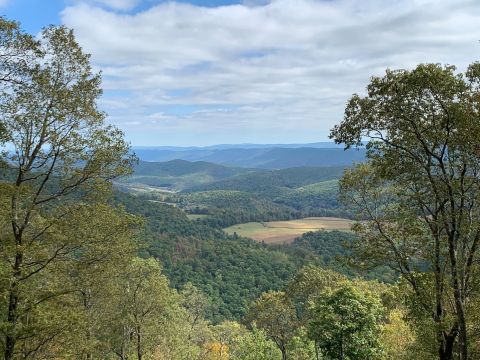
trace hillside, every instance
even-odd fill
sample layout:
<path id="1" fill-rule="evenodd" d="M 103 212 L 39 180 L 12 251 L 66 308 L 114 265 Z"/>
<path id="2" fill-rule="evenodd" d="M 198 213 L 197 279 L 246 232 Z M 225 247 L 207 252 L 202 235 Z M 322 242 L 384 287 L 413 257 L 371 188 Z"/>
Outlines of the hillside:
<path id="1" fill-rule="evenodd" d="M 278 170 L 245 173 L 210 183 L 200 185 L 184 190 L 181 195 L 189 197 L 191 193 L 206 192 L 214 192 L 223 191 L 231 191 L 235 194 L 246 193 L 253 195 L 258 199 L 288 208 L 293 215 L 292 217 L 282 216 L 272 220 L 285 220 L 309 216 L 337 216 L 344 217 L 349 215 L 340 205 L 337 199 L 338 187 L 337 181 L 343 173 L 344 167 L 301 167 Z M 252 218 L 248 221 L 271 221 L 271 218 Z M 231 205 L 236 204 L 232 201 Z"/>
<path id="2" fill-rule="evenodd" d="M 216 190 L 233 190 L 250 192 L 258 195 L 269 196 L 274 196 L 283 192 L 282 188 L 292 189 L 311 184 L 340 178 L 345 167 L 337 166 L 334 167 L 300 167 L 277 170 L 257 172 L 249 172 L 225 179 L 194 187 L 184 190 L 188 192 Z"/>
<path id="3" fill-rule="evenodd" d="M 337 200 L 337 181 L 344 172 L 344 166 L 324 167 L 299 167 L 276 170 L 254 169 L 231 167 L 205 162 L 191 162 L 184 160 L 174 160 L 166 162 L 140 162 L 136 167 L 133 175 L 123 179 L 118 185 L 119 189 L 138 194 L 147 199 L 175 204 L 190 214 L 209 215 L 199 220 L 211 226 L 222 228 L 241 223 L 296 219 L 309 216 L 328 216 L 349 217 Z"/>
<path id="4" fill-rule="evenodd" d="M 122 179 L 120 183 L 129 184 L 142 184 L 150 186 L 165 188 L 177 191 L 187 188 L 217 181 L 231 177 L 251 171 L 247 169 L 229 167 L 202 161 L 197 161 L 193 162 L 177 159 L 165 162 L 149 162 L 141 161 L 135 166 L 133 175 Z"/>
<path id="5" fill-rule="evenodd" d="M 328 268 L 332 268 L 349 275 L 355 275 L 354 271 L 345 267 L 339 259 L 349 251 L 343 247 L 343 242 L 350 242 L 354 237 L 352 233 L 335 231 L 331 232 L 323 231 L 305 234 L 290 245 L 270 246 L 237 236 L 229 236 L 224 232 L 199 221 L 191 221 L 181 209 L 156 202 L 148 201 L 132 195 L 116 192 L 115 202 L 125 207 L 128 212 L 143 216 L 145 220 L 145 229 L 139 236 L 143 244 L 142 256 L 152 256 L 160 260 L 172 285 L 179 289 L 189 281 L 199 288 L 209 297 L 211 304 L 207 311 L 208 318 L 217 322 L 227 319 L 240 319 L 244 315 L 249 303 L 264 291 L 281 289 L 299 268 L 307 264 L 320 264 Z M 382 278 L 382 273 L 372 273 L 371 276 Z"/>

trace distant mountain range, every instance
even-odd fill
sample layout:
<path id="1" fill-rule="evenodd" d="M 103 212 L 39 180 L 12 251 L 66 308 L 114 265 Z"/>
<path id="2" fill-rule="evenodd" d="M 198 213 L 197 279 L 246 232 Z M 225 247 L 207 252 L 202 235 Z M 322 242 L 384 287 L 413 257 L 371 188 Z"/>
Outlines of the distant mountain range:
<path id="1" fill-rule="evenodd" d="M 250 149 L 273 148 L 300 148 L 304 147 L 317 148 L 343 148 L 343 145 L 336 144 L 333 142 L 315 142 L 317 143 L 293 144 L 255 144 L 251 143 L 233 144 L 220 144 L 205 146 L 191 146 L 187 147 L 175 146 L 134 146 L 135 149 L 144 149 L 167 150 L 179 151 L 198 150 L 212 150 L 235 149 Z"/>
<path id="2" fill-rule="evenodd" d="M 178 159 L 190 161 L 200 161 L 229 166 L 249 168 L 268 169 L 282 169 L 294 167 L 309 166 L 349 166 L 356 162 L 362 162 L 365 157 L 365 149 L 344 151 L 342 147 L 330 142 L 322 142 L 309 144 L 280 144 L 276 145 L 262 144 L 217 145 L 205 147 L 134 147 L 133 150 L 142 161 L 153 162 L 169 161 Z"/>

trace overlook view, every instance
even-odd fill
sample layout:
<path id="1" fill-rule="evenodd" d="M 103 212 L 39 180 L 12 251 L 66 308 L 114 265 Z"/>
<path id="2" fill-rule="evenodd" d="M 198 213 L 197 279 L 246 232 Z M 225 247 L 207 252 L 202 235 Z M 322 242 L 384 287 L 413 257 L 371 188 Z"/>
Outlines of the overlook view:
<path id="1" fill-rule="evenodd" d="M 241 360 L 480 360 L 480 4 L 475 0 L 367 0 L 0 0 L 0 355 L 2 359 Z"/>

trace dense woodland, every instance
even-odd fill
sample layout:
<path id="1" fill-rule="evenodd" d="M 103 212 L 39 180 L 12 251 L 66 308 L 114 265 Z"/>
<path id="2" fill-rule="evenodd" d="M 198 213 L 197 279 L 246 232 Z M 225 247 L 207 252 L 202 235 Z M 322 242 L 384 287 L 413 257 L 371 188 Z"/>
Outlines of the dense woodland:
<path id="1" fill-rule="evenodd" d="M 5 359 L 203 359 L 207 360 L 432 359 L 475 359 L 480 357 L 478 251 L 480 239 L 480 156 L 480 64 L 472 64 L 464 75 L 452 68 L 426 64 L 411 70 L 387 71 L 384 77 L 372 78 L 366 97 L 352 96 L 342 122 L 332 130 L 332 139 L 349 147 L 366 145 L 367 161 L 351 168 L 336 167 L 263 170 L 228 168 L 202 163 L 136 164 L 137 160 L 119 129 L 107 124 L 96 103 L 101 93 L 101 77 L 92 71 L 89 58 L 76 42 L 73 32 L 65 27 L 46 27 L 38 40 L 22 31 L 17 23 L 0 18 L 0 141 L 2 145 L 0 189 L 0 352 Z M 330 212 L 358 219 L 352 233 L 322 231 L 304 234 L 289 245 L 268 245 L 222 232 L 222 226 L 253 220 L 287 219 Z M 127 185 L 132 177 L 159 187 L 177 186 L 181 192 L 124 193 L 114 188 Z M 152 179 L 155 168 L 169 179 Z M 188 213 L 208 215 L 196 220 L 188 219 Z M 198 183 L 198 170 L 207 175 Z"/>

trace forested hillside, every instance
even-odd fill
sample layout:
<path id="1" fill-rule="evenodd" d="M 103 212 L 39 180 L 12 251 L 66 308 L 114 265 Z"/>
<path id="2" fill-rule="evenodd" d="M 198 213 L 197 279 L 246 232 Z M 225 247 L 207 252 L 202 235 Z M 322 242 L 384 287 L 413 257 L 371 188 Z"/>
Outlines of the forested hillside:
<path id="1" fill-rule="evenodd" d="M 345 168 L 341 166 L 329 167 L 303 167 L 278 170 L 262 170 L 226 167 L 204 162 L 189 162 L 181 160 L 176 160 L 163 163 L 149 163 L 141 162 L 135 169 L 133 175 L 122 179 L 117 185 L 121 189 L 138 194 L 147 199 L 175 204 L 191 214 L 207 215 L 200 220 L 211 226 L 222 228 L 241 223 L 255 221 L 267 221 L 296 219 L 311 216 L 351 216 L 347 209 L 341 206 L 337 199 L 338 191 L 338 181 Z"/>
<path id="2" fill-rule="evenodd" d="M 122 179 L 122 183 L 132 183 L 143 184 L 177 191 L 192 187 L 210 183 L 232 177 L 239 174 L 249 172 L 248 169 L 229 167 L 201 161 L 195 162 L 191 162 L 178 159 L 162 163 L 154 162 L 139 162 L 134 168 L 134 174 L 127 178 Z"/>
<path id="3" fill-rule="evenodd" d="M 295 242 L 294 246 L 272 247 L 256 243 L 252 240 L 235 236 L 229 236 L 222 231 L 208 226 L 208 222 L 189 220 L 181 209 L 155 202 L 149 202 L 128 194 L 116 193 L 116 202 L 125 207 L 128 212 L 146 218 L 145 230 L 141 238 L 143 256 L 152 256 L 160 260 L 164 266 L 165 271 L 173 286 L 179 289 L 189 281 L 203 291 L 212 300 L 206 316 L 216 322 L 224 320 L 240 320 L 244 315 L 249 303 L 265 291 L 281 289 L 299 268 L 307 264 L 315 264 L 338 270 L 350 276 L 355 275 L 354 271 L 348 269 L 342 256 L 349 254 L 343 244 L 350 242 L 353 235 L 339 232 L 322 232 L 309 234 Z M 370 276 L 385 278 L 380 272 Z M 331 244 L 323 247 L 323 242 Z"/>

